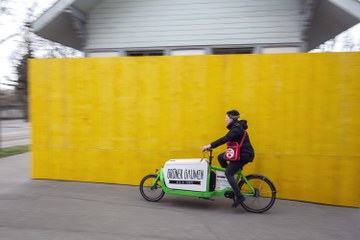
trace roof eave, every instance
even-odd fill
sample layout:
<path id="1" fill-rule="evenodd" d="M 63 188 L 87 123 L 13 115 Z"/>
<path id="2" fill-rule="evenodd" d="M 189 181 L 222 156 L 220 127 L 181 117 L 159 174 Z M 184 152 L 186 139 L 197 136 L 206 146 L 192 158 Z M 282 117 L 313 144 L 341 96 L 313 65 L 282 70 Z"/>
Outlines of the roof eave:
<path id="1" fill-rule="evenodd" d="M 307 50 L 309 51 L 317 47 L 321 44 L 335 37 L 339 34 L 343 32 L 360 22 L 360 3 L 355 0 L 323 0 L 318 5 L 313 16 L 312 22 L 305 34 L 305 42 L 307 42 Z"/>
<path id="2" fill-rule="evenodd" d="M 76 30 L 73 26 L 72 20 L 67 9 L 70 9 L 77 0 L 59 0 L 48 10 L 32 23 L 32 28 L 35 33 L 40 36 L 50 40 L 81 51 L 84 48 L 85 40 L 79 36 Z"/>

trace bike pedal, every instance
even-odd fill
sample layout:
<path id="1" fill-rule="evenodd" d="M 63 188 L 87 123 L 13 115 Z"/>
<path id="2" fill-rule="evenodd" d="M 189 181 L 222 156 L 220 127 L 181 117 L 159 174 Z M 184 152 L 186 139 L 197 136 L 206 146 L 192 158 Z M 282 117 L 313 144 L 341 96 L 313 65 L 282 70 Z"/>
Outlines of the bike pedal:
<path id="1" fill-rule="evenodd" d="M 233 191 L 226 191 L 224 194 L 225 197 L 231 199 L 235 200 L 235 195 Z"/>

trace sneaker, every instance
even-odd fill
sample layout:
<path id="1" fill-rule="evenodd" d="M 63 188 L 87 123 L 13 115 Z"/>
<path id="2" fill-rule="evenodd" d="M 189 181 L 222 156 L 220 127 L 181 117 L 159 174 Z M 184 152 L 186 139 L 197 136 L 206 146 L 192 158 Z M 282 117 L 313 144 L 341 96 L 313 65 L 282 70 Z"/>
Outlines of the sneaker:
<path id="1" fill-rule="evenodd" d="M 233 209 L 234 208 L 238 207 L 239 204 L 243 202 L 244 202 L 245 198 L 241 195 L 242 196 L 237 196 L 233 204 L 232 205 Z"/>

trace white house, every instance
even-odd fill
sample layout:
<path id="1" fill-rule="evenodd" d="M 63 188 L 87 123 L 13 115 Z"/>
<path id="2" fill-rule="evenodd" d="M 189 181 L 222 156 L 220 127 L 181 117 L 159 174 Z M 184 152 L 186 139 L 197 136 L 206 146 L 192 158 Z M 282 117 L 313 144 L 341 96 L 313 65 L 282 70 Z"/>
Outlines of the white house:
<path id="1" fill-rule="evenodd" d="M 356 0 L 59 0 L 32 24 L 35 33 L 43 37 L 85 52 L 87 56 L 129 56 L 162 55 L 206 54 L 296 52 L 306 52 L 360 22 L 360 2 Z"/>

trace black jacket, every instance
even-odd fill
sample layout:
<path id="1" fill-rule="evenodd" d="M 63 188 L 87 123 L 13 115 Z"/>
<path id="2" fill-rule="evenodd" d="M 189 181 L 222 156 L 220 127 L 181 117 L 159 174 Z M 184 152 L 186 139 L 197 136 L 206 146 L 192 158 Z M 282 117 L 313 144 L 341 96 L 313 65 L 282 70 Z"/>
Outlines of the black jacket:
<path id="1" fill-rule="evenodd" d="M 239 120 L 234 120 L 226 127 L 230 130 L 229 131 L 225 136 L 211 143 L 211 148 L 215 148 L 226 143 L 227 142 L 235 142 L 240 143 L 245 131 L 248 127 L 247 125 L 247 121 L 245 120 L 237 121 Z M 240 159 L 243 161 L 248 162 L 252 162 L 254 158 L 254 150 L 250 142 L 249 134 L 247 133 L 244 140 L 242 147 L 240 151 Z"/>

